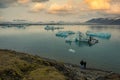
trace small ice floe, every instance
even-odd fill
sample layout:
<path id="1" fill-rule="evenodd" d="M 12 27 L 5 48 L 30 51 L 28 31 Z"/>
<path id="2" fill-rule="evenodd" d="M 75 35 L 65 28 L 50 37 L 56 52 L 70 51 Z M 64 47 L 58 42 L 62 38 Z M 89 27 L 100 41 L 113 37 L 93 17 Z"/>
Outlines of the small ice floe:
<path id="1" fill-rule="evenodd" d="M 48 30 L 52 30 L 61 29 L 65 29 L 62 27 L 55 27 L 51 25 L 52 26 L 48 25 L 43 29 Z"/>
<path id="2" fill-rule="evenodd" d="M 56 36 L 61 37 L 69 37 L 67 36 L 71 35 L 76 33 L 72 31 L 58 31 L 60 32 L 56 33 Z"/>
<path id="3" fill-rule="evenodd" d="M 77 52 L 73 49 L 69 49 L 68 51 L 73 53 Z"/>
<path id="4" fill-rule="evenodd" d="M 86 35 L 91 36 L 102 38 L 108 39 L 112 36 L 110 35 L 112 34 L 108 33 L 96 32 L 94 32 L 88 31 L 87 30 Z"/>

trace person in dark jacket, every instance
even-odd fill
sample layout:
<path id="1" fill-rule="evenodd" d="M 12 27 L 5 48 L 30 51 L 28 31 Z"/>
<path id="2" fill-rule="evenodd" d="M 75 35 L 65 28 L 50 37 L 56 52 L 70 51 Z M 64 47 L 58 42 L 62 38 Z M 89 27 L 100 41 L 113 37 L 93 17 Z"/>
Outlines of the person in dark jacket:
<path id="1" fill-rule="evenodd" d="M 85 70 L 86 68 L 86 64 L 87 64 L 85 60 L 83 64 L 84 68 Z"/>
<path id="2" fill-rule="evenodd" d="M 80 62 L 80 65 L 83 65 L 84 61 L 82 59 Z"/>
<path id="3" fill-rule="evenodd" d="M 87 65 L 86 61 L 81 60 L 80 63 L 81 68 L 86 69 L 86 63 Z"/>

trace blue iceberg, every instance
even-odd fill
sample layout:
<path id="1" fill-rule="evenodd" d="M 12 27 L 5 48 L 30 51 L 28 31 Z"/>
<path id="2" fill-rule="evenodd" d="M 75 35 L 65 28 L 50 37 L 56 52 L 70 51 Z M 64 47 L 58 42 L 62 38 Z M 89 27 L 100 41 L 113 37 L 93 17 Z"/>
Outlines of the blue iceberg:
<path id="1" fill-rule="evenodd" d="M 65 37 L 65 41 L 70 43 L 71 45 L 71 42 L 77 42 L 81 43 L 82 42 L 90 44 L 88 45 L 93 45 L 99 42 L 98 41 L 98 40 L 92 37 L 88 36 L 81 32 L 77 32 L 75 35 L 69 36 L 66 38 Z"/>
<path id="2" fill-rule="evenodd" d="M 58 31 L 60 32 L 56 33 L 56 36 L 61 37 L 66 37 L 70 35 L 75 34 L 75 32 L 71 31 Z"/>
<path id="3" fill-rule="evenodd" d="M 92 36 L 102 38 L 108 39 L 112 36 L 110 35 L 112 34 L 108 33 L 96 32 L 87 31 L 86 34 L 88 36 Z"/>

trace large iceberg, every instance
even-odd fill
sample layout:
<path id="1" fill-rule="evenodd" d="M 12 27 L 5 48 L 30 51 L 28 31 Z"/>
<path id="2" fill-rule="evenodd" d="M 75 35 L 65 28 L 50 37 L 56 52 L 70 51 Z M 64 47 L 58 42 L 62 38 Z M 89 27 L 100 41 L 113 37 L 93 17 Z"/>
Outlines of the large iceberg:
<path id="1" fill-rule="evenodd" d="M 88 42 L 89 38 L 88 36 L 81 32 L 77 32 L 76 35 L 76 39 L 77 41 Z"/>
<path id="2" fill-rule="evenodd" d="M 104 38 L 108 39 L 112 36 L 110 35 L 112 34 L 108 33 L 96 32 L 87 31 L 86 34 L 86 35 L 91 36 L 102 38 Z"/>
<path id="3" fill-rule="evenodd" d="M 71 35 L 65 38 L 66 43 L 67 42 L 74 42 L 76 39 L 76 35 Z"/>
<path id="4" fill-rule="evenodd" d="M 65 41 L 71 44 L 71 42 L 75 42 L 78 43 L 76 42 L 81 43 L 83 42 L 86 43 L 90 45 L 94 45 L 94 44 L 98 43 L 98 40 L 93 38 L 93 37 L 85 35 L 85 34 L 81 32 L 77 32 L 77 33 L 71 36 L 67 36 L 69 37 L 65 38 Z"/>
<path id="5" fill-rule="evenodd" d="M 88 36 L 87 36 L 81 32 L 78 32 L 73 35 L 69 36 L 66 38 L 64 39 L 67 41 L 77 41 L 88 42 L 89 39 Z"/>

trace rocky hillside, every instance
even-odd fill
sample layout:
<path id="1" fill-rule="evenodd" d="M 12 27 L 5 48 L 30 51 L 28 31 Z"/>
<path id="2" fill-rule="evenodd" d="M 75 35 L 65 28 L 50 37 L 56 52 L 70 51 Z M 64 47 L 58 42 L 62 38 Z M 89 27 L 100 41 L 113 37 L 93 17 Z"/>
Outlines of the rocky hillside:
<path id="1" fill-rule="evenodd" d="M 120 75 L 112 72 L 105 71 L 94 69 L 79 69 L 81 68 L 77 65 L 70 64 L 61 62 L 57 62 L 57 61 L 44 58 L 38 57 L 40 56 L 35 56 L 24 53 L 22 53 L 14 51 L 8 50 L 4 50 L 0 49 L 0 80 L 120 80 Z"/>

